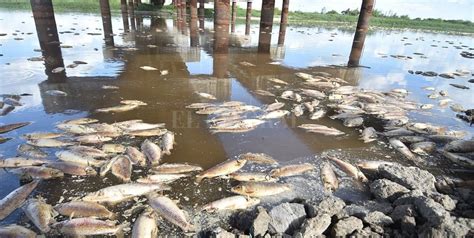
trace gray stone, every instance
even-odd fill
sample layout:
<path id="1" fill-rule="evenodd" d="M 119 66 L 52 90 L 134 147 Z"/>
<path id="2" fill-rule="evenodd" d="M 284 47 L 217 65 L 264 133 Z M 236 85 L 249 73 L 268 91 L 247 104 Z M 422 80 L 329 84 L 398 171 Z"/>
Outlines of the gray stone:
<path id="1" fill-rule="evenodd" d="M 421 196 L 420 197 L 416 197 L 414 200 L 414 204 L 416 208 L 420 215 L 424 218 L 431 224 L 434 226 L 436 226 L 440 225 L 450 219 L 450 214 L 446 211 L 442 205 L 436 202 L 432 199 L 427 197 Z"/>
<path id="2" fill-rule="evenodd" d="M 400 227 L 402 231 L 403 234 L 411 236 L 412 235 L 416 233 L 416 221 L 414 217 L 409 216 L 405 216 L 401 218 L 400 223 Z"/>
<path id="3" fill-rule="evenodd" d="M 373 224 L 371 224 L 370 227 L 373 232 L 380 234 L 384 234 L 384 228 L 381 226 Z"/>
<path id="4" fill-rule="evenodd" d="M 416 197 L 419 197 L 424 196 L 422 191 L 418 190 L 413 190 L 406 194 L 405 194 L 393 202 L 393 205 L 397 206 L 402 205 L 404 205 L 413 204 Z"/>
<path id="5" fill-rule="evenodd" d="M 269 213 L 270 217 L 269 230 L 272 234 L 280 233 L 284 233 L 291 234 L 300 227 L 306 217 L 306 213 L 304 207 L 305 206 L 301 204 L 291 203 L 283 203 L 271 209 Z"/>
<path id="6" fill-rule="evenodd" d="M 354 216 L 361 219 L 367 215 L 370 211 L 365 207 L 360 205 L 352 204 L 345 207 L 344 208 L 341 212 L 337 214 L 337 218 L 340 219 L 346 218 L 352 216 Z"/>
<path id="7" fill-rule="evenodd" d="M 435 178 L 432 174 L 425 170 L 422 170 L 416 167 L 407 167 L 396 164 L 391 165 L 383 165 L 379 167 L 379 173 L 381 177 L 385 178 L 397 183 L 410 189 L 419 189 L 423 191 L 435 191 Z"/>
<path id="8" fill-rule="evenodd" d="M 412 205 L 400 205 L 396 207 L 395 207 L 390 216 L 394 222 L 397 222 L 403 219 L 403 217 L 407 216 L 414 217 L 416 216 L 416 212 L 414 206 Z"/>
<path id="9" fill-rule="evenodd" d="M 392 212 L 393 208 L 391 203 L 378 201 L 370 200 L 366 200 L 368 201 L 363 201 L 356 204 L 364 207 L 370 211 L 370 212 L 377 211 L 381 212 L 385 214 L 388 214 Z"/>
<path id="10" fill-rule="evenodd" d="M 235 238 L 236 236 L 236 235 L 225 230 L 219 227 L 217 228 L 212 230 L 210 236 L 208 237 L 215 238 Z"/>
<path id="11" fill-rule="evenodd" d="M 426 224 L 422 226 L 418 229 L 418 236 L 421 237 L 465 237 L 472 229 L 472 225 L 471 227 L 465 222 L 464 222 L 458 218 L 451 218 L 444 223 L 438 226 L 431 226 L 430 224 Z"/>
<path id="12" fill-rule="evenodd" d="M 355 238 L 368 238 L 368 237 L 372 238 L 376 238 L 383 237 L 379 234 L 374 232 L 369 229 L 368 230 L 364 229 L 360 230 L 357 230 L 351 235 L 348 237 Z"/>
<path id="13" fill-rule="evenodd" d="M 308 217 L 315 217 L 319 214 L 325 213 L 332 217 L 343 209 L 345 205 L 345 202 L 341 199 L 337 197 L 333 196 L 329 196 L 322 199 L 322 200 L 318 202 L 312 201 L 305 203 L 305 207 Z"/>
<path id="14" fill-rule="evenodd" d="M 365 222 L 372 225 L 385 226 L 393 224 L 393 222 L 392 218 L 388 216 L 381 212 L 375 211 L 367 214 L 363 219 Z"/>
<path id="15" fill-rule="evenodd" d="M 435 188 L 436 186 L 437 191 L 446 194 L 453 194 L 454 192 L 454 187 L 455 187 L 454 183 L 452 179 L 446 176 L 440 176 L 436 178 Z"/>
<path id="16" fill-rule="evenodd" d="M 250 233 L 255 237 L 260 236 L 264 236 L 268 229 L 268 226 L 270 222 L 271 218 L 267 212 L 263 207 L 258 207 L 257 209 L 258 213 L 256 218 L 254 220 L 250 229 Z"/>
<path id="17" fill-rule="evenodd" d="M 323 213 L 313 218 L 310 218 L 306 220 L 303 224 L 300 232 L 301 232 L 302 237 L 307 238 L 309 238 L 319 236 L 330 226 L 331 222 L 331 216 L 328 215 Z"/>
<path id="18" fill-rule="evenodd" d="M 332 236 L 341 237 L 347 236 L 351 234 L 356 230 L 360 230 L 363 228 L 363 224 L 361 220 L 355 217 L 352 216 L 338 221 L 333 227 L 332 232 Z"/>
<path id="19" fill-rule="evenodd" d="M 376 180 L 370 184 L 370 190 L 374 195 L 376 198 L 381 199 L 386 199 L 393 202 L 395 200 L 402 195 L 409 192 L 411 190 L 409 190 L 405 187 L 397 183 L 391 181 L 387 179 L 380 179 Z"/>
<path id="20" fill-rule="evenodd" d="M 450 196 L 442 194 L 435 192 L 437 193 L 432 193 L 428 196 L 438 203 L 440 203 L 446 210 L 451 211 L 455 209 L 456 207 L 456 201 L 451 198 Z"/>

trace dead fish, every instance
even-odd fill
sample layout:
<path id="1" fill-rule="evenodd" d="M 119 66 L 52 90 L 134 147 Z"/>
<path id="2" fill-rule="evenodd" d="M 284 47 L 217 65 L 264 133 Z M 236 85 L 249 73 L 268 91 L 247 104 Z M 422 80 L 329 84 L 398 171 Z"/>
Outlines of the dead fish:
<path id="1" fill-rule="evenodd" d="M 462 166 L 466 166 L 472 168 L 474 168 L 474 160 L 471 159 L 467 157 L 461 155 L 446 151 L 443 151 L 442 154 L 447 158 L 453 162 Z"/>
<path id="2" fill-rule="evenodd" d="M 311 75 L 306 73 L 300 72 L 295 73 L 296 76 L 302 79 L 307 80 L 319 80 L 315 78 L 314 79 L 313 75 Z"/>
<path id="3" fill-rule="evenodd" d="M 464 112 L 465 110 L 465 109 L 461 104 L 455 103 L 456 104 L 452 104 L 450 107 L 452 111 L 457 112 Z"/>
<path id="4" fill-rule="evenodd" d="M 451 86 L 461 89 L 471 89 L 468 87 L 463 85 L 457 84 L 450 84 Z"/>
<path id="5" fill-rule="evenodd" d="M 266 96 L 275 97 L 276 95 L 268 91 L 264 90 L 255 90 L 254 93 L 262 96 Z"/>
<path id="6" fill-rule="evenodd" d="M 165 123 L 159 123 L 155 124 L 140 122 L 132 122 L 130 123 L 117 124 L 117 128 L 118 127 L 123 130 L 128 131 L 151 130 L 152 129 L 163 128 L 165 125 Z"/>
<path id="7" fill-rule="evenodd" d="M 309 171 L 314 170 L 314 166 L 310 164 L 306 163 L 303 164 L 289 165 L 274 169 L 270 171 L 270 176 L 273 177 L 286 177 L 298 175 Z"/>
<path id="8" fill-rule="evenodd" d="M 302 104 L 298 104 L 300 105 L 295 105 L 297 106 L 293 107 L 292 111 L 296 117 L 298 117 L 304 114 L 304 106 Z"/>
<path id="9" fill-rule="evenodd" d="M 408 147 L 399 140 L 394 138 L 393 138 L 389 140 L 390 145 L 392 146 L 403 155 L 407 158 L 411 160 L 416 160 L 416 156 L 408 149 Z"/>
<path id="10" fill-rule="evenodd" d="M 132 183 L 127 183 L 125 184 L 115 185 L 101 189 L 95 192 L 90 193 L 83 197 L 82 200 L 85 201 L 114 204 L 124 201 L 132 199 L 134 197 L 141 196 L 150 193 L 154 191 L 167 190 L 170 188 L 161 184 L 154 184 Z"/>
<path id="11" fill-rule="evenodd" d="M 149 140 L 145 140 L 142 144 L 141 146 L 141 150 L 148 160 L 149 164 L 153 165 L 157 165 L 160 163 L 162 156 L 162 151 L 160 147 L 154 143 Z"/>
<path id="12" fill-rule="evenodd" d="M 66 92 L 58 90 L 49 90 L 44 93 L 51 96 L 67 96 L 68 94 Z"/>
<path id="13" fill-rule="evenodd" d="M 246 164 L 247 160 L 240 159 L 236 159 L 234 160 L 228 160 L 214 166 L 196 176 L 198 182 L 202 181 L 205 178 L 211 178 L 230 174 L 235 172 L 242 168 L 245 164 Z"/>
<path id="14" fill-rule="evenodd" d="M 448 98 L 446 99 L 439 100 L 439 106 L 443 107 L 448 105 L 452 100 Z"/>
<path id="15" fill-rule="evenodd" d="M 20 187 L 16 189 L 7 195 L 7 196 L 0 200 L 0 221 L 7 217 L 9 214 L 21 206 L 29 195 L 36 187 L 38 185 L 39 181 L 33 181 Z"/>
<path id="16" fill-rule="evenodd" d="M 99 167 L 104 164 L 104 161 L 93 159 L 95 158 L 91 157 L 72 151 L 68 151 L 67 150 L 63 151 L 59 151 L 55 153 L 56 157 L 60 160 L 67 162 L 69 162 L 87 166 Z"/>
<path id="17" fill-rule="evenodd" d="M 109 107 L 97 109 L 96 112 L 122 112 L 129 111 L 135 109 L 139 107 L 139 105 L 133 104 L 124 104 L 126 105 L 121 105 Z"/>
<path id="18" fill-rule="evenodd" d="M 203 109 L 209 107 L 215 106 L 214 104 L 208 103 L 193 103 L 191 104 L 186 106 L 186 108 L 191 109 Z"/>
<path id="19" fill-rule="evenodd" d="M 104 144 L 102 147 L 102 151 L 106 153 L 113 154 L 124 153 L 126 148 L 122 145 L 120 144 Z"/>
<path id="20" fill-rule="evenodd" d="M 146 164 L 146 156 L 135 147 L 129 146 L 127 146 L 125 152 L 125 153 L 130 159 L 132 163 L 140 166 L 145 166 Z"/>
<path id="21" fill-rule="evenodd" d="M 47 167 L 56 169 L 61 171 L 66 174 L 74 175 L 79 176 L 93 176 L 97 175 L 97 171 L 92 167 L 74 163 L 66 162 L 53 162 L 45 165 Z"/>
<path id="22" fill-rule="evenodd" d="M 268 112 L 271 111 L 277 110 L 283 108 L 285 105 L 285 103 L 277 102 L 270 104 L 265 107 L 264 110 Z"/>
<path id="23" fill-rule="evenodd" d="M 310 119 L 313 120 L 317 120 L 325 116 L 326 115 L 326 111 L 323 109 L 319 109 L 315 111 L 311 114 L 310 115 Z"/>
<path id="24" fill-rule="evenodd" d="M 140 68 L 146 71 L 156 71 L 159 69 L 149 66 L 141 66 Z"/>
<path id="25" fill-rule="evenodd" d="M 108 85 L 104 85 L 103 84 L 102 89 L 109 90 L 115 90 L 120 88 L 118 86 Z"/>
<path id="26" fill-rule="evenodd" d="M 7 97 L 9 98 L 4 98 L 3 103 L 7 105 L 9 105 L 15 107 L 23 106 L 23 104 L 17 100 L 13 98 Z"/>
<path id="27" fill-rule="evenodd" d="M 255 172 L 241 172 L 239 173 L 235 173 L 229 174 L 229 177 L 232 179 L 243 182 L 253 181 L 260 182 L 258 181 L 263 181 L 272 182 L 277 180 L 268 174 L 267 173 Z"/>
<path id="28" fill-rule="evenodd" d="M 40 159 L 29 158 L 17 157 L 11 157 L 13 158 L 1 159 L 0 162 L 0 168 L 14 168 L 19 167 L 32 166 L 41 165 L 49 162 L 48 160 Z"/>
<path id="29" fill-rule="evenodd" d="M 362 161 L 364 162 L 359 162 L 357 165 L 358 167 L 368 171 L 374 171 L 372 172 L 378 171 L 378 168 L 382 165 L 393 165 L 393 163 L 384 161 Z"/>
<path id="30" fill-rule="evenodd" d="M 95 123 L 99 121 L 97 119 L 89 118 L 79 118 L 77 119 L 68 120 L 61 123 L 64 124 L 68 124 L 81 125 Z"/>
<path id="31" fill-rule="evenodd" d="M 271 78 L 267 79 L 268 81 L 279 84 L 288 85 L 288 83 L 282 80 L 275 78 Z"/>
<path id="32" fill-rule="evenodd" d="M 30 145 L 26 144 L 22 144 L 18 146 L 17 151 L 20 156 L 23 156 L 28 158 L 43 159 L 49 156 L 48 155 L 48 154 L 40 149 L 40 148 Z"/>
<path id="33" fill-rule="evenodd" d="M 2 144 L 12 139 L 13 138 L 8 138 L 0 137 L 0 144 Z"/>
<path id="34" fill-rule="evenodd" d="M 284 192 L 291 191 L 291 187 L 287 184 L 284 184 L 272 182 L 244 182 L 232 188 L 231 191 L 234 193 L 240 194 L 245 196 L 256 197 L 270 196 L 279 194 Z"/>
<path id="35" fill-rule="evenodd" d="M 184 174 L 151 174 L 146 177 L 138 178 L 135 182 L 149 184 L 157 183 L 159 184 L 164 183 L 164 184 L 173 182 L 181 178 L 183 178 L 188 176 L 190 175 Z"/>
<path id="36" fill-rule="evenodd" d="M 196 92 L 196 94 L 202 98 L 212 100 L 217 100 L 217 98 L 213 95 L 206 93 L 200 92 Z"/>
<path id="37" fill-rule="evenodd" d="M 36 139 L 52 139 L 57 138 L 62 136 L 62 134 L 57 133 L 39 132 L 35 132 L 33 133 L 29 133 L 22 135 L 22 138 L 29 140 Z"/>
<path id="38" fill-rule="evenodd" d="M 259 116 L 259 119 L 264 119 L 262 120 L 269 119 L 275 119 L 283 117 L 290 114 L 290 112 L 286 110 L 274 110 L 276 111 L 271 111 L 266 113 L 266 114 Z"/>
<path id="39" fill-rule="evenodd" d="M 301 102 L 302 101 L 302 97 L 298 94 L 293 91 L 287 90 L 289 91 L 286 91 L 282 92 L 281 96 L 280 97 L 287 100 L 292 100 L 297 102 Z"/>
<path id="40" fill-rule="evenodd" d="M 80 155 L 81 155 L 94 158 L 101 158 L 106 157 L 109 155 L 107 154 L 101 150 L 97 149 L 93 147 L 85 146 L 72 146 L 67 148 L 69 149 L 69 150 Z"/>
<path id="41" fill-rule="evenodd" d="M 367 182 L 368 180 L 364 174 L 356 167 L 352 165 L 351 164 L 341 160 L 331 156 L 329 157 L 328 157 L 331 161 L 335 162 L 338 167 L 348 175 L 362 182 Z"/>
<path id="42" fill-rule="evenodd" d="M 335 82 L 322 82 L 310 81 L 306 81 L 304 84 L 304 85 L 312 87 L 315 87 L 319 89 L 332 89 L 337 88 L 341 86 L 339 83 Z"/>
<path id="43" fill-rule="evenodd" d="M 426 156 L 433 152 L 436 148 L 436 144 L 434 142 L 424 141 L 425 142 L 420 142 L 411 144 L 410 148 L 412 152 L 413 152 L 420 155 L 424 155 Z"/>
<path id="44" fill-rule="evenodd" d="M 71 202 L 59 204 L 53 208 L 60 214 L 71 218 L 74 217 L 90 217 L 102 219 L 115 219 L 115 214 L 107 209 L 106 207 L 100 204 L 94 202 L 80 201 L 71 201 Z"/>
<path id="45" fill-rule="evenodd" d="M 323 92 L 317 90 L 309 89 L 300 89 L 301 94 L 321 100 L 327 97 L 326 96 Z"/>
<path id="46" fill-rule="evenodd" d="M 78 143 L 79 142 L 86 144 L 97 144 L 109 141 L 113 140 L 111 139 L 113 138 L 97 134 L 88 134 L 90 135 L 85 135 L 76 137 L 75 139 Z"/>
<path id="47" fill-rule="evenodd" d="M 388 137 L 405 136 L 411 136 L 415 134 L 413 131 L 408 130 L 405 128 L 397 128 L 399 129 L 395 129 L 382 133 L 383 135 Z"/>
<path id="48" fill-rule="evenodd" d="M 29 140 L 28 139 L 27 144 L 39 147 L 64 147 L 73 145 L 74 144 L 70 142 L 66 142 L 55 139 L 41 138 L 43 139 L 35 139 Z"/>
<path id="49" fill-rule="evenodd" d="M 46 233 L 50 231 L 50 225 L 56 222 L 54 218 L 57 214 L 54 210 L 52 206 L 46 203 L 41 197 L 37 199 L 30 199 L 26 201 L 22 208 L 25 214 L 29 219 L 42 233 Z"/>
<path id="50" fill-rule="evenodd" d="M 321 175 L 321 180 L 323 184 L 324 189 L 328 192 L 333 192 L 338 189 L 339 183 L 339 182 L 336 175 L 333 170 L 330 164 L 326 162 L 324 162 L 320 165 Z"/>
<path id="51" fill-rule="evenodd" d="M 229 123 L 231 124 L 225 125 L 211 126 L 210 129 L 212 129 L 212 133 L 225 132 L 230 132 L 234 133 L 245 132 L 255 129 L 258 126 L 264 123 L 265 121 L 257 119 L 243 119 L 245 120 L 236 121 Z"/>
<path id="52" fill-rule="evenodd" d="M 132 238 L 153 238 L 158 237 L 157 215 L 152 209 L 145 209 L 136 220 L 134 223 L 132 231 Z"/>
<path id="53" fill-rule="evenodd" d="M 131 178 L 132 172 L 132 165 L 128 157 L 129 156 L 118 156 L 118 157 L 112 165 L 111 170 L 113 175 L 119 179 L 123 182 L 129 182 Z"/>
<path id="54" fill-rule="evenodd" d="M 164 135 L 167 131 L 168 130 L 164 129 L 157 128 L 155 129 L 139 130 L 126 132 L 127 135 L 138 137 L 145 137 L 160 136 Z"/>
<path id="55" fill-rule="evenodd" d="M 21 123 L 17 123 L 5 125 L 0 126 L 0 134 L 6 133 L 17 129 L 31 124 L 31 122 L 23 122 Z"/>
<path id="56" fill-rule="evenodd" d="M 161 141 L 161 145 L 163 154 L 171 155 L 171 150 L 173 149 L 175 141 L 175 137 L 173 132 L 167 131 L 163 136 Z"/>
<path id="57" fill-rule="evenodd" d="M 8 106 L 4 108 L 3 108 L 0 114 L 0 116 L 5 116 L 14 110 L 16 108 L 13 106 Z"/>
<path id="58" fill-rule="evenodd" d="M 419 136 L 401 136 L 396 139 L 399 139 L 401 142 L 410 144 L 413 143 L 423 142 L 429 140 L 425 137 Z"/>
<path id="59" fill-rule="evenodd" d="M 257 66 L 249 62 L 243 61 L 238 63 L 241 64 L 239 65 L 250 67 L 254 67 Z"/>
<path id="60" fill-rule="evenodd" d="M 372 127 L 367 127 L 366 129 L 365 127 L 361 134 L 360 140 L 363 140 L 365 144 L 376 140 L 377 136 L 377 134 L 376 130 Z"/>
<path id="61" fill-rule="evenodd" d="M 138 100 L 121 100 L 120 102 L 121 104 L 130 105 L 144 106 L 148 105 L 148 104 L 142 101 Z"/>
<path id="62" fill-rule="evenodd" d="M 341 131 L 334 128 L 328 127 L 322 125 L 316 124 L 303 124 L 297 127 L 304 129 L 308 132 L 321 134 L 326 135 L 332 135 L 336 136 L 340 135 L 344 135 L 345 133 Z"/>
<path id="63" fill-rule="evenodd" d="M 349 118 L 344 120 L 343 125 L 347 127 L 358 127 L 362 125 L 364 121 L 362 117 L 357 117 L 355 118 Z"/>
<path id="64" fill-rule="evenodd" d="M 152 167 L 152 171 L 157 173 L 170 174 L 187 173 L 196 171 L 200 171 L 203 169 L 199 166 L 191 165 L 187 164 L 167 163 L 154 167 Z"/>
<path id="65" fill-rule="evenodd" d="M 235 210 L 246 209 L 250 207 L 252 207 L 260 203 L 260 199 L 247 197 L 238 195 L 237 196 L 233 196 L 217 200 L 207 204 L 202 207 L 202 210 L 208 211 L 225 210 Z"/>
<path id="66" fill-rule="evenodd" d="M 46 167 L 34 166 L 29 166 L 25 167 L 22 167 L 9 170 L 9 172 L 20 175 L 22 178 L 41 179 L 47 180 L 52 179 L 63 177 L 64 177 L 64 173 L 59 170 L 51 168 Z"/>
<path id="67" fill-rule="evenodd" d="M 147 195 L 149 205 L 153 208 L 156 213 L 164 218 L 173 224 L 179 227 L 184 231 L 189 231 L 195 228 L 188 222 L 184 213 L 172 200 L 167 197 L 163 196 L 152 195 Z"/>
<path id="68" fill-rule="evenodd" d="M 432 104 L 423 104 L 419 107 L 423 110 L 428 110 L 433 108 L 435 106 Z"/>
<path id="69" fill-rule="evenodd" d="M 277 161 L 270 156 L 266 154 L 262 153 L 247 153 L 237 156 L 242 160 L 246 160 L 246 161 L 260 164 L 264 164 L 277 165 L 278 163 Z"/>
<path id="70" fill-rule="evenodd" d="M 59 67 L 52 69 L 52 71 L 50 72 L 57 74 L 55 73 L 60 73 L 64 71 L 66 69 L 63 67 Z"/>
<path id="71" fill-rule="evenodd" d="M 26 228 L 25 227 L 13 224 L 9 224 L 11 225 L 1 226 L 0 229 L 0 237 L 17 238 L 36 238 L 37 234 L 31 230 Z"/>
<path id="72" fill-rule="evenodd" d="M 118 137 L 122 135 L 123 133 L 123 131 L 119 128 L 113 125 L 110 125 L 105 123 L 102 123 L 98 124 L 89 124 L 87 125 L 97 131 L 96 135 L 97 134 L 102 136 L 111 137 Z"/>
<path id="73" fill-rule="evenodd" d="M 123 237 L 122 233 L 124 227 L 128 226 L 128 223 L 120 225 L 116 225 L 117 222 L 108 220 L 106 221 L 99 220 L 92 218 L 75 218 L 73 219 L 67 220 L 53 224 L 52 227 L 57 230 L 63 235 L 70 236 L 82 236 L 105 235 L 116 235 L 119 237 Z"/>
<path id="74" fill-rule="evenodd" d="M 456 141 L 452 141 L 445 145 L 444 150 L 449 152 L 458 153 L 469 153 L 474 152 L 474 140 L 454 140 Z"/>
<path id="75" fill-rule="evenodd" d="M 90 134 L 98 132 L 93 128 L 86 125 L 68 124 L 59 124 L 55 126 L 57 127 L 57 128 L 68 133 L 75 134 Z"/>
<path id="76" fill-rule="evenodd" d="M 104 162 L 100 168 L 99 176 L 100 175 L 102 177 L 106 176 L 106 175 L 111 169 L 116 160 L 120 157 L 118 156 L 116 156 L 111 159 L 107 161 L 104 161 Z"/>
<path id="77" fill-rule="evenodd" d="M 79 64 L 77 65 L 82 64 L 87 64 L 87 62 L 75 60 L 75 61 L 72 62 L 75 64 Z"/>

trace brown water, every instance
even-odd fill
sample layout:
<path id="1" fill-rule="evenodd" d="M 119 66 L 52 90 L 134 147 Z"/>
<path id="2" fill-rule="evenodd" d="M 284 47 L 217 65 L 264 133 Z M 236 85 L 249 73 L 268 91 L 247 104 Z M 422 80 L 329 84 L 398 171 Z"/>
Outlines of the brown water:
<path id="1" fill-rule="evenodd" d="M 353 32 L 335 27 L 288 27 L 284 45 L 277 46 L 278 26 L 273 27 L 270 53 L 257 53 L 259 25 L 251 25 L 251 35 L 244 35 L 245 25 L 237 24 L 235 33 L 227 35 L 218 29 L 214 33 L 211 21 L 205 21 L 205 28 L 191 35 L 188 28 L 177 29 L 177 23 L 172 18 L 143 16 L 137 20 L 139 24 L 136 31 L 124 32 L 121 17 L 113 15 L 114 46 L 106 46 L 103 40 L 100 15 L 74 13 L 56 14 L 60 42 L 73 48 L 61 48 L 64 65 L 70 65 L 75 59 L 89 63 L 66 69 L 65 76 L 47 76 L 43 62 L 33 62 L 26 59 L 42 54 L 33 50 L 40 48 L 31 12 L 0 10 L 0 33 L 8 33 L 0 38 L 0 94 L 32 93 L 21 100 L 25 105 L 0 118 L 0 125 L 31 120 L 31 125 L 3 135 L 13 139 L 0 145 L 0 156 L 5 157 L 15 156 L 17 146 L 25 141 L 19 135 L 37 131 L 55 131 L 55 124 L 64 120 L 83 117 L 90 117 L 108 123 L 138 118 L 150 123 L 166 123 L 166 127 L 176 133 L 177 144 L 171 155 L 164 157 L 164 162 L 187 162 L 208 168 L 220 162 L 246 152 L 268 153 L 282 164 L 308 162 L 319 165 L 321 152 L 333 150 L 349 161 L 386 159 L 411 164 L 381 142 L 365 144 L 358 139 L 357 129 L 345 128 L 340 121 L 324 118 L 316 122 L 344 131 L 347 135 L 340 137 L 323 136 L 304 132 L 295 126 L 312 122 L 304 116 L 298 119 L 292 116 L 279 120 L 270 120 L 252 132 L 231 134 L 211 134 L 205 121 L 208 117 L 195 114 L 193 110 L 184 108 L 189 104 L 203 101 L 195 92 L 205 92 L 215 95 L 219 102 L 235 100 L 258 106 L 274 102 L 275 98 L 256 95 L 253 91 L 261 89 L 279 92 L 266 78 L 279 78 L 290 83 L 289 89 L 299 88 L 295 72 L 326 72 L 363 88 L 385 91 L 395 88 L 405 88 L 410 91 L 409 99 L 422 103 L 438 103 L 426 97 L 430 92 L 421 88 L 428 86 L 447 91 L 454 102 L 462 104 L 466 108 L 474 108 L 473 84 L 467 82 L 472 76 L 447 79 L 408 74 L 408 70 L 434 71 L 440 73 L 464 69 L 474 72 L 473 60 L 460 57 L 460 52 L 474 46 L 473 37 L 413 31 L 375 30 L 368 35 L 361 64 L 368 67 L 344 68 L 350 51 Z M 230 195 L 229 188 L 234 184 L 224 179 L 207 180 L 198 185 L 190 178 L 172 184 L 173 189 L 168 194 L 186 208 L 196 221 L 204 223 L 214 220 L 210 217 L 203 217 L 191 208 Z M 62 196 L 69 199 L 119 182 L 110 176 L 106 178 L 66 178 L 41 183 L 35 193 L 47 198 L 54 205 Z M 471 137 L 474 129 L 465 122 L 458 120 L 449 108 L 435 107 L 432 111 L 410 114 L 412 120 L 440 124 L 450 129 L 467 131 Z M 319 179 L 319 170 L 307 175 L 286 179 L 295 186 L 295 193 L 264 200 L 270 202 L 297 197 L 317 197 L 323 194 Z M 117 105 L 123 99 L 140 100 L 149 104 L 135 110 L 121 113 L 95 113 L 95 109 Z M 0 198 L 19 186 L 18 177 L 6 171 L 0 171 Z M 441 158 L 429 157 L 424 168 L 436 173 L 449 173 L 448 169 L 457 167 Z M 344 185 L 336 194 L 350 200 L 358 200 L 365 197 L 350 181 L 344 181 Z M 25 222 L 25 218 L 19 210 L 0 223 Z M 228 53 L 214 52 L 215 44 L 221 46 L 223 37 L 229 39 Z M 45 91 L 55 89 L 69 93 L 66 97 L 48 96 Z M 139 145 L 140 139 L 122 138 L 115 143 Z M 159 71 L 145 71 L 139 68 L 146 65 L 170 72 L 162 76 Z M 451 87 L 450 82 L 472 87 L 468 91 Z M 270 170 L 263 166 L 247 166 L 244 170 Z M 389 55 L 407 55 L 413 58 L 405 60 L 393 58 Z M 102 90 L 103 85 L 119 86 L 117 90 Z M 242 66 L 243 61 L 252 63 L 256 66 Z M 142 176 L 143 172 L 136 172 L 132 179 Z M 424 58 L 412 53 L 423 52 Z M 54 155 L 54 149 L 49 149 L 50 154 Z M 95 35 L 86 34 L 92 32 L 101 34 Z"/>

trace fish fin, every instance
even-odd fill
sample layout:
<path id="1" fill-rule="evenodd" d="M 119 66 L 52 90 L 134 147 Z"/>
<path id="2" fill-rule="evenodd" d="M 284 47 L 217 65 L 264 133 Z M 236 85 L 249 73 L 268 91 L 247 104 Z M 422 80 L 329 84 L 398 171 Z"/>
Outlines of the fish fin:
<path id="1" fill-rule="evenodd" d="M 198 184 L 202 182 L 201 181 L 205 178 L 204 177 L 197 175 L 196 177 L 196 181 Z"/>

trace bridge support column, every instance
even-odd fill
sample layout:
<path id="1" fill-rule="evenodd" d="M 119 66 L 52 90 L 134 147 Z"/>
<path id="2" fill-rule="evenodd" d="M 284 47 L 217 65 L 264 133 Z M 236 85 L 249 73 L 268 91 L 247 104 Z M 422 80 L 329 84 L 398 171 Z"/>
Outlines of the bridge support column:
<path id="1" fill-rule="evenodd" d="M 113 33 L 112 29 L 111 16 L 110 9 L 109 0 L 100 0 L 99 3 L 100 3 L 100 7 L 102 20 L 104 33 L 105 43 L 108 46 L 113 46 L 114 44 Z"/>
<path id="2" fill-rule="evenodd" d="M 246 22 L 245 35 L 249 35 L 250 33 L 250 24 L 251 20 L 252 4 L 252 0 L 248 0 L 247 2 L 246 17 Z"/>
<path id="3" fill-rule="evenodd" d="M 279 33 L 278 44 L 280 46 L 284 45 L 285 38 L 287 26 L 288 19 L 289 5 L 289 0 L 283 0 L 282 6 L 281 17 Z"/>
<path id="4" fill-rule="evenodd" d="M 203 30 L 204 30 L 205 11 L 205 0 L 199 0 L 199 8 L 198 12 L 199 20 L 199 28 Z"/>
<path id="5" fill-rule="evenodd" d="M 357 25 L 356 31 L 354 37 L 348 64 L 349 67 L 355 67 L 359 66 L 359 62 L 361 57 L 365 41 L 366 35 L 369 25 L 369 21 L 372 14 L 375 0 L 363 0 Z"/>
<path id="6" fill-rule="evenodd" d="M 127 4 L 127 0 L 121 0 L 121 11 L 123 22 L 124 31 L 127 32 L 129 31 L 129 26 L 128 13 Z"/>
<path id="7" fill-rule="evenodd" d="M 214 0 L 214 32 L 213 65 L 213 74 L 215 77 L 222 78 L 227 76 L 228 59 L 229 41 L 230 2 L 229 0 L 228 0 Z"/>
<path id="8" fill-rule="evenodd" d="M 191 15 L 190 26 L 190 43 L 191 47 L 195 47 L 199 45 L 198 24 L 197 26 L 198 17 L 197 0 L 190 0 L 190 11 Z"/>
<path id="9" fill-rule="evenodd" d="M 275 0 L 262 0 L 262 4 L 260 24 L 259 35 L 258 52 L 265 53 L 269 53 L 270 51 L 271 39 L 271 35 L 273 23 L 274 12 L 275 4 Z"/>
<path id="10" fill-rule="evenodd" d="M 231 23 L 231 32 L 233 33 L 235 32 L 235 28 L 237 12 L 237 0 L 232 0 L 232 6 Z"/>

